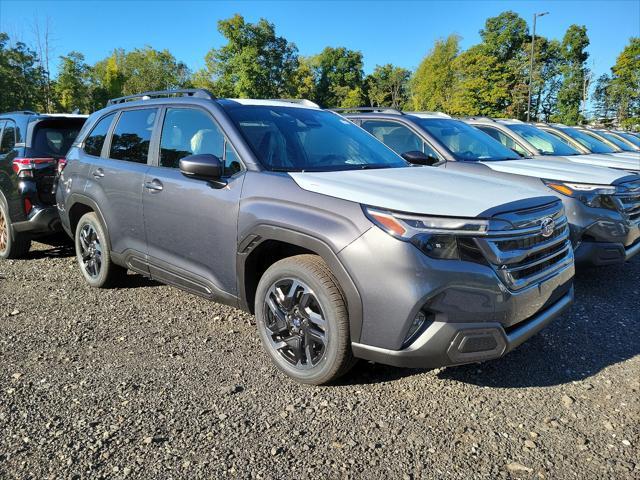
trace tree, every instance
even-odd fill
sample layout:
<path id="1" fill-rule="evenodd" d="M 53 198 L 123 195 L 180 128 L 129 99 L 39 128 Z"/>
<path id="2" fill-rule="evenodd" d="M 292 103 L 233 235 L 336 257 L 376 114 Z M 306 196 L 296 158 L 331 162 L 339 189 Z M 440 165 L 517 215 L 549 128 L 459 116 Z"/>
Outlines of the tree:
<path id="1" fill-rule="evenodd" d="M 190 76 L 189 71 L 185 64 L 176 60 L 174 56 L 167 50 L 159 51 L 147 46 L 142 49 L 137 49 L 127 52 L 121 49 L 117 49 L 108 57 L 96 63 L 90 73 L 90 89 L 93 108 L 102 108 L 107 100 L 111 98 L 138 93 L 146 91 L 174 89 L 190 85 Z"/>
<path id="2" fill-rule="evenodd" d="M 532 118 L 549 121 L 551 117 L 556 111 L 557 93 L 561 84 L 560 66 L 562 61 L 561 54 L 561 44 L 556 40 L 548 40 L 547 38 L 536 36 L 535 42 L 534 63 L 534 69 L 532 77 Z M 530 56 L 530 41 L 522 47 L 527 55 Z M 526 59 L 527 69 L 530 64 L 530 57 Z"/>
<path id="3" fill-rule="evenodd" d="M 459 115 L 470 115 L 503 116 L 511 95 L 504 71 L 498 59 L 486 51 L 482 45 L 476 45 L 459 55 L 454 62 L 454 67 L 457 73 L 457 78 L 455 82 L 451 101 L 448 113 Z"/>
<path id="4" fill-rule="evenodd" d="M 351 107 L 361 105 L 363 100 L 363 60 L 362 53 L 342 47 L 335 48 L 327 46 L 321 53 L 311 59 L 316 86 L 314 100 L 324 107 Z"/>
<path id="5" fill-rule="evenodd" d="M 55 84 L 55 91 L 56 102 L 64 112 L 71 112 L 77 110 L 83 113 L 90 113 L 92 109 L 90 98 L 89 74 L 90 68 L 85 62 L 84 56 L 80 52 L 72 51 L 66 56 L 61 56 L 59 65 L 57 78 Z"/>
<path id="6" fill-rule="evenodd" d="M 640 37 L 632 37 L 627 45 L 616 59 L 616 63 L 612 68 L 612 75 L 610 86 L 612 99 L 616 106 L 618 121 L 624 126 L 632 126 L 640 124 Z"/>
<path id="7" fill-rule="evenodd" d="M 227 43 L 219 49 L 211 49 L 206 56 L 206 68 L 196 75 L 196 85 L 210 87 L 218 96 L 268 98 L 289 97 L 295 95 L 294 78 L 299 67 L 297 47 L 275 33 L 275 25 L 262 18 L 255 24 L 247 23 L 241 15 L 236 14 L 232 18 L 218 21 L 218 30 L 227 39 Z"/>
<path id="8" fill-rule="evenodd" d="M 446 40 L 437 39 L 434 46 L 421 62 L 411 80 L 411 102 L 414 109 L 419 110 L 446 111 L 450 109 L 456 82 L 458 78 L 455 60 L 459 53 L 459 45 L 460 37 L 456 35 L 450 35 Z"/>
<path id="9" fill-rule="evenodd" d="M 486 20 L 484 29 L 480 30 L 480 35 L 485 49 L 487 53 L 495 57 L 502 62 L 508 61 L 521 54 L 523 45 L 528 37 L 528 27 L 526 21 L 513 11 L 506 11 L 495 17 L 491 17 Z"/>
<path id="10" fill-rule="evenodd" d="M 372 73 L 365 78 L 365 82 L 367 94 L 371 106 L 389 106 L 393 108 L 403 108 L 408 100 L 408 84 L 411 73 L 407 70 L 400 67 L 396 67 L 391 64 L 387 64 L 382 66 L 377 65 Z"/>
<path id="11" fill-rule="evenodd" d="M 20 41 L 13 46 L 9 46 L 9 37 L 6 33 L 0 32 L 0 111 L 20 110 L 24 109 L 40 111 L 46 109 L 46 102 L 43 95 L 46 78 L 43 70 L 38 61 L 37 54 Z"/>
<path id="12" fill-rule="evenodd" d="M 581 113 L 581 104 L 583 96 L 584 83 L 587 77 L 586 61 L 589 55 L 585 48 L 589 45 L 586 26 L 570 25 L 563 38 L 561 47 L 563 63 L 561 69 L 563 78 L 561 87 L 558 92 L 557 103 L 557 113 L 554 117 L 555 120 L 570 125 L 580 124 L 585 118 Z"/>
<path id="13" fill-rule="evenodd" d="M 596 81 L 594 90 L 592 95 L 593 111 L 596 120 L 601 121 L 606 121 L 617 113 L 616 108 L 611 93 L 611 77 L 607 74 L 602 74 Z"/>

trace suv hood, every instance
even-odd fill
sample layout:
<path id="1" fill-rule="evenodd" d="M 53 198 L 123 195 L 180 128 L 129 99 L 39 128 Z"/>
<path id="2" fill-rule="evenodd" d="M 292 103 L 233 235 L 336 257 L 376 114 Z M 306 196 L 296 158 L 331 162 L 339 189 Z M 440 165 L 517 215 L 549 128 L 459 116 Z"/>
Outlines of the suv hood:
<path id="1" fill-rule="evenodd" d="M 614 156 L 607 154 L 585 154 L 583 155 L 579 155 L 560 157 L 575 163 L 613 168 L 618 169 L 622 169 L 636 172 L 640 172 L 640 159 L 624 157 Z"/>
<path id="2" fill-rule="evenodd" d="M 535 177 L 545 179 L 578 183 L 602 184 L 611 185 L 614 181 L 629 175 L 625 172 L 621 172 L 608 168 L 603 168 L 587 164 L 580 164 L 569 161 L 564 157 L 557 157 L 557 160 L 541 159 L 537 158 L 533 159 L 524 159 L 500 161 L 495 161 L 479 162 L 495 171 L 505 173 Z"/>
<path id="3" fill-rule="evenodd" d="M 391 210 L 417 214 L 474 218 L 493 208 L 501 205 L 542 196 L 539 191 L 525 188 L 511 182 L 458 172 L 450 172 L 430 167 L 408 167 L 368 170 L 358 170 L 327 172 L 293 172 L 289 174 L 301 188 L 308 191 L 367 205 Z M 548 203 L 550 197 L 542 197 L 539 204 Z"/>

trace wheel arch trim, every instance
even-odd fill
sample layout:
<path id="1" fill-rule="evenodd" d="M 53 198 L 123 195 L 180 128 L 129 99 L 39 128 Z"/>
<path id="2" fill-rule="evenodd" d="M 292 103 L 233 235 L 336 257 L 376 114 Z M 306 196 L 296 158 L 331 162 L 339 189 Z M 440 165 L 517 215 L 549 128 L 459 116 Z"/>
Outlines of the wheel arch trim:
<path id="1" fill-rule="evenodd" d="M 306 249 L 320 256 L 327 264 L 338 281 L 347 303 L 349 318 L 351 341 L 356 343 L 360 339 L 363 317 L 362 313 L 363 307 L 360 294 L 350 275 L 330 246 L 323 241 L 307 234 L 295 230 L 268 224 L 258 224 L 239 238 L 236 263 L 239 298 L 241 308 L 247 311 L 251 310 L 247 297 L 246 284 L 246 262 L 255 248 L 269 240 L 282 242 Z"/>

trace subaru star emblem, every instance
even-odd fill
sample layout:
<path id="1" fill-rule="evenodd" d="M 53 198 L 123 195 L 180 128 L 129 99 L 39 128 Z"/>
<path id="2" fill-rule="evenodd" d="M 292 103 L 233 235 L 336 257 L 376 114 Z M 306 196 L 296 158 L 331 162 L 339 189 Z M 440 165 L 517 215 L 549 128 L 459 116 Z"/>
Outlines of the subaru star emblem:
<path id="1" fill-rule="evenodd" d="M 550 237 L 554 232 L 555 227 L 555 223 L 553 219 L 551 217 L 547 217 L 542 220 L 541 225 L 541 235 L 546 238 Z"/>

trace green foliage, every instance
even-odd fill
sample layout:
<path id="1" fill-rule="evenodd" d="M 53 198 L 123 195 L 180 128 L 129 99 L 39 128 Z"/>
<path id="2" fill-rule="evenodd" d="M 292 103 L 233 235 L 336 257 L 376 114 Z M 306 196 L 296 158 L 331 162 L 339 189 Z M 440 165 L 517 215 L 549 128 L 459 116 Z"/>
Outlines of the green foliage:
<path id="1" fill-rule="evenodd" d="M 80 52 L 72 51 L 66 56 L 60 57 L 60 64 L 58 68 L 58 74 L 54 89 L 57 104 L 62 111 L 67 112 L 71 112 L 77 110 L 83 113 L 87 113 L 91 110 L 89 76 L 90 67 L 85 62 L 84 56 Z"/>
<path id="2" fill-rule="evenodd" d="M 411 72 L 401 67 L 396 67 L 391 64 L 387 64 L 382 66 L 378 65 L 371 74 L 365 78 L 365 83 L 370 106 L 387 106 L 395 108 L 401 108 L 408 102 L 408 85 Z"/>
<path id="3" fill-rule="evenodd" d="M 586 63 L 588 56 L 586 49 L 589 44 L 586 26 L 571 25 L 565 34 L 561 47 L 563 63 L 560 69 L 564 78 L 557 95 L 557 113 L 553 116 L 554 120 L 570 125 L 576 125 L 584 122 L 584 117 L 581 111 L 581 104 L 585 86 L 584 84 L 587 72 Z"/>
<path id="4" fill-rule="evenodd" d="M 634 125 L 638 125 L 638 117 L 640 117 L 640 37 L 632 37 L 628 44 L 617 58 L 615 64 L 612 68 L 612 76 L 610 84 L 612 101 L 616 106 L 618 118 L 626 124 Z"/>
<path id="5" fill-rule="evenodd" d="M 241 15 L 236 14 L 231 19 L 218 21 L 218 30 L 226 38 L 227 44 L 218 49 L 211 49 L 206 56 L 206 68 L 197 75 L 198 85 L 208 86 L 218 96 L 269 98 L 287 97 L 295 95 L 294 80 L 299 65 L 296 45 L 275 34 L 275 26 L 264 19 L 255 24 L 247 23 Z"/>
<path id="6" fill-rule="evenodd" d="M 362 53 L 342 47 L 335 48 L 327 46 L 320 54 L 310 59 L 315 81 L 315 89 L 314 100 L 326 108 L 335 107 L 350 107 L 362 105 L 364 96 L 363 97 L 364 78 Z"/>
<path id="7" fill-rule="evenodd" d="M 492 17 L 486 20 L 484 29 L 480 30 L 480 34 L 483 41 L 484 48 L 488 54 L 495 57 L 500 61 L 509 61 L 521 53 L 523 44 L 528 39 L 528 27 L 526 21 L 513 11 L 506 11 L 495 17 Z"/>
<path id="8" fill-rule="evenodd" d="M 411 100 L 412 108 L 416 110 L 429 110 L 434 111 L 449 110 L 452 102 L 453 94 L 458 78 L 458 73 L 456 69 L 460 66 L 455 61 L 459 53 L 459 45 L 460 37 L 456 35 L 450 35 L 446 40 L 437 40 L 433 48 L 421 62 L 411 80 Z"/>
<path id="9" fill-rule="evenodd" d="M 14 45 L 10 45 L 7 33 L 0 32 L 0 112 L 14 110 L 40 110 L 44 108 L 44 94 L 47 80 L 43 69 L 39 66 L 36 53 L 30 49 L 22 42 L 18 42 Z"/>

